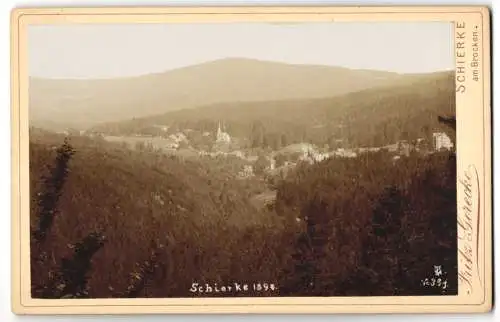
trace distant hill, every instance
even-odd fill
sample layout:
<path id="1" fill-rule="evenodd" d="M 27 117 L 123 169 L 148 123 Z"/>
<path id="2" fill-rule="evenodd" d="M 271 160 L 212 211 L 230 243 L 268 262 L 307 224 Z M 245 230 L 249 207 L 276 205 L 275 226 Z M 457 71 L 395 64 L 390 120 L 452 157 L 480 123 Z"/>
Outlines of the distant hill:
<path id="1" fill-rule="evenodd" d="M 52 79 L 30 78 L 30 119 L 33 125 L 54 129 L 68 127 L 82 128 L 104 122 L 110 122 L 144 117 L 181 109 L 221 103 L 290 100 L 331 97 L 361 90 L 393 82 L 401 79 L 401 75 L 382 71 L 358 70 L 327 66 L 296 65 L 247 59 L 234 58 L 220 60 L 159 73 L 135 77 L 111 79 Z"/>
<path id="2" fill-rule="evenodd" d="M 215 131 L 217 122 L 223 121 L 230 135 L 256 139 L 255 135 L 262 136 L 261 140 L 281 140 L 280 146 L 304 141 L 319 144 L 333 144 L 339 140 L 344 140 L 356 145 L 383 145 L 393 143 L 398 140 L 429 137 L 432 131 L 442 129 L 443 125 L 438 122 L 438 115 L 454 115 L 455 109 L 454 77 L 452 72 L 440 72 L 426 75 L 413 75 L 401 77 L 397 84 L 392 83 L 329 98 L 284 100 L 253 102 L 237 102 L 216 104 L 190 109 L 186 109 L 128 121 L 102 124 L 93 128 L 99 131 L 116 134 L 125 134 L 140 133 L 160 124 L 181 129 L 190 128 L 202 131 Z"/>

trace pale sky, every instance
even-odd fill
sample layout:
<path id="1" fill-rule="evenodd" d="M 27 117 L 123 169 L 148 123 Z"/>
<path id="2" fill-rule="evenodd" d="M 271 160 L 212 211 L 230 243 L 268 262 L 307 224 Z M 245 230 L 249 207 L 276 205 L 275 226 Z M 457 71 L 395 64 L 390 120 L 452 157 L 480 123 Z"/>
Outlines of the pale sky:
<path id="1" fill-rule="evenodd" d="M 305 23 L 283 24 L 257 23 L 167 24 L 75 25 L 31 25 L 28 30 L 29 72 L 31 76 L 50 78 L 107 78 L 139 75 L 164 71 L 224 58 L 238 57 L 298 64 L 308 64 L 338 66 L 356 69 L 374 69 L 405 73 L 422 73 L 454 69 L 452 23 L 434 22 L 331 22 L 327 23 Z"/>

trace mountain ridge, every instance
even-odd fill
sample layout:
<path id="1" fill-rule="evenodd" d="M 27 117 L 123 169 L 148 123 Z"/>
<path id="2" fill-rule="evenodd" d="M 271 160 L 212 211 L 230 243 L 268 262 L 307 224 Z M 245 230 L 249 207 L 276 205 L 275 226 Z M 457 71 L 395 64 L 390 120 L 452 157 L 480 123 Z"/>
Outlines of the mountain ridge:
<path id="1" fill-rule="evenodd" d="M 210 65 L 215 65 L 223 63 L 247 63 L 264 64 L 301 67 L 314 68 L 334 68 L 340 70 L 366 72 L 371 72 L 398 75 L 409 75 L 415 73 L 401 73 L 379 69 L 353 68 L 337 65 L 325 65 L 314 63 L 291 63 L 280 61 L 249 58 L 235 56 L 235 57 L 222 58 L 218 59 L 205 61 L 193 64 L 157 71 L 125 76 L 97 77 L 53 77 L 31 76 L 29 78 L 30 80 L 45 81 L 97 81 L 101 80 L 105 81 L 112 80 L 122 80 L 138 78 L 146 76 L 162 75 L 166 73 L 175 72 L 198 67 Z"/>
<path id="2" fill-rule="evenodd" d="M 64 124 L 68 127 L 87 128 L 98 123 L 124 120 L 149 116 L 171 111 L 218 103 L 330 97 L 360 90 L 396 81 L 405 76 L 389 72 L 362 70 L 353 70 L 343 67 L 308 65 L 296 65 L 238 58 L 218 60 L 165 72 L 130 78 L 106 79 L 50 79 L 30 78 L 30 120 L 34 123 L 45 123 Z"/>
<path id="3" fill-rule="evenodd" d="M 216 128 L 217 122 L 222 121 L 227 124 L 229 132 L 237 137 L 248 138 L 255 135 L 255 127 L 264 127 L 266 133 L 273 137 L 287 135 L 290 142 L 300 142 L 306 138 L 322 143 L 331 140 L 350 138 L 354 142 L 365 145 L 390 143 L 402 139 L 407 135 L 403 132 L 410 132 L 412 137 L 420 137 L 438 126 L 437 115 L 453 115 L 455 110 L 454 93 L 454 76 L 452 72 L 442 72 L 416 77 L 406 78 L 395 85 L 380 86 L 333 97 L 296 100 L 284 100 L 249 102 L 236 102 L 213 104 L 163 113 L 148 117 L 133 119 L 121 122 L 100 123 L 91 129 L 99 132 L 114 135 L 133 135 L 137 134 L 164 135 L 159 127 L 166 126 L 174 132 L 186 129 L 194 129 L 200 131 L 211 131 Z M 346 127 L 342 131 L 339 126 Z"/>

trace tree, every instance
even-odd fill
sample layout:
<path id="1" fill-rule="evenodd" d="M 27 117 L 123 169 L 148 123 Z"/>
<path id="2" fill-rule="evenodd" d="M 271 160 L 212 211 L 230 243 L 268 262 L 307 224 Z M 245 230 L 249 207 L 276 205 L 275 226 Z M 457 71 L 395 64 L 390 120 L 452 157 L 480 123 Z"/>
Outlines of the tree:
<path id="1" fill-rule="evenodd" d="M 454 116 L 448 117 L 438 116 L 438 121 L 441 123 L 446 125 L 455 131 L 456 131 L 456 117 Z"/>
<path id="2" fill-rule="evenodd" d="M 71 246 L 75 250 L 72 257 L 63 259 L 59 270 L 51 277 L 46 285 L 42 288 L 40 297 L 45 298 L 80 298 L 88 296 L 87 281 L 88 277 L 87 275 L 91 269 L 91 260 L 94 255 L 104 244 L 106 239 L 101 233 L 91 233 L 83 239 L 83 241 Z"/>
<path id="3" fill-rule="evenodd" d="M 57 211 L 57 204 L 60 197 L 65 182 L 66 182 L 69 171 L 68 165 L 70 160 L 75 152 L 73 148 L 69 143 L 68 139 L 66 138 L 61 146 L 56 151 L 57 154 L 54 167 L 50 170 L 50 174 L 43 179 L 44 190 L 41 192 L 37 202 L 39 209 L 39 216 L 38 227 L 33 231 L 33 236 L 37 242 L 42 242 L 45 238 L 52 224 Z"/>
<path id="4" fill-rule="evenodd" d="M 258 121 L 259 122 L 254 122 L 252 125 L 252 133 L 251 135 L 252 147 L 255 148 L 263 147 L 264 143 L 264 129 L 262 123 Z"/>
<path id="5" fill-rule="evenodd" d="M 74 249 L 74 254 L 71 258 L 63 259 L 58 271 L 49 275 L 49 280 L 41 285 L 34 285 L 32 281 L 32 296 L 44 298 L 85 297 L 88 295 L 87 289 L 87 275 L 90 270 L 92 256 L 104 245 L 105 237 L 100 233 L 96 232 L 92 232 L 79 243 L 71 247 Z M 31 250 L 32 278 L 36 275 L 37 269 L 36 265 L 44 266 L 48 251 L 44 249 L 44 242 L 53 223 L 55 215 L 57 212 L 57 204 L 62 192 L 63 186 L 67 179 L 69 172 L 68 163 L 75 152 L 66 137 L 63 144 L 57 150 L 55 165 L 48 176 L 43 179 L 43 190 L 39 195 L 38 201 L 39 211 L 39 218 L 38 227 L 32 231 Z"/>
<path id="6" fill-rule="evenodd" d="M 288 145 L 289 143 L 287 135 L 284 133 L 282 134 L 281 135 L 281 146 L 283 146 L 283 147 Z"/>
<path id="7" fill-rule="evenodd" d="M 438 116 L 438 122 L 447 126 L 449 130 L 447 134 L 449 134 L 454 146 L 456 147 L 456 117 L 454 116 L 446 117 L 442 116 Z"/>
<path id="8" fill-rule="evenodd" d="M 262 155 L 260 155 L 256 161 L 254 165 L 254 173 L 257 175 L 262 175 L 264 174 L 267 167 L 268 167 L 269 163 L 268 159 L 264 156 Z"/>
<path id="9" fill-rule="evenodd" d="M 280 154 L 275 155 L 276 165 L 278 167 L 284 166 L 285 163 L 288 159 L 286 155 L 282 153 L 278 153 Z"/>
<path id="10" fill-rule="evenodd" d="M 315 195 L 310 202 L 305 205 L 301 210 L 300 217 L 304 224 L 303 230 L 299 234 L 294 245 L 295 251 L 292 255 L 293 263 L 293 267 L 290 273 L 290 278 L 285 282 L 284 289 L 285 293 L 290 294 L 296 294 L 316 296 L 331 294 L 332 290 L 327 289 L 323 286 L 332 282 L 320 277 L 325 268 L 322 265 L 326 255 L 327 247 L 331 233 L 330 217 L 328 215 L 328 204 L 320 196 Z"/>

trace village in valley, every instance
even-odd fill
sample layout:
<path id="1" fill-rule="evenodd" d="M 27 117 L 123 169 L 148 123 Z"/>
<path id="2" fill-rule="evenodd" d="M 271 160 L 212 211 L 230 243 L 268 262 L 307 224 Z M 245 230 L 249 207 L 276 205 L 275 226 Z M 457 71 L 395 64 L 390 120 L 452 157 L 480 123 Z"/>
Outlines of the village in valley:
<path id="1" fill-rule="evenodd" d="M 331 158 L 355 158 L 363 153 L 384 151 L 392 155 L 393 162 L 397 162 L 401 157 L 408 156 L 412 153 L 428 154 L 444 150 L 454 150 L 453 140 L 445 132 L 437 131 L 432 134 L 432 142 L 421 137 L 415 140 L 401 140 L 385 146 L 365 147 L 342 147 L 342 139 L 337 140 L 340 144 L 335 148 L 324 146 L 320 147 L 308 142 L 293 143 L 275 150 L 249 147 L 248 139 L 234 136 L 225 129 L 224 122 L 219 121 L 213 131 L 202 131 L 188 128 L 172 130 L 171 126 L 163 125 L 153 125 L 148 134 L 140 133 L 129 135 L 109 135 L 93 131 L 74 131 L 66 130 L 58 133 L 66 135 L 76 135 L 105 140 L 133 150 L 150 151 L 172 155 L 182 158 L 190 158 L 201 159 L 205 158 L 233 160 L 238 166 L 235 176 L 240 179 L 251 178 L 257 176 L 277 176 L 284 177 L 288 171 L 302 162 L 312 164 Z"/>

